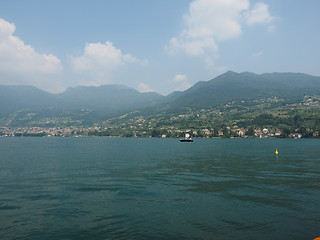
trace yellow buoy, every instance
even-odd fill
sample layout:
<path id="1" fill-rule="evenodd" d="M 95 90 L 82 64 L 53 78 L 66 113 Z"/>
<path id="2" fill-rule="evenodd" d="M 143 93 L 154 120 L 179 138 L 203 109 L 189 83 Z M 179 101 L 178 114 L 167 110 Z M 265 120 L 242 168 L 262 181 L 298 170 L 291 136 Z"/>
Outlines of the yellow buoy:
<path id="1" fill-rule="evenodd" d="M 275 154 L 278 154 L 278 150 L 276 148 Z"/>

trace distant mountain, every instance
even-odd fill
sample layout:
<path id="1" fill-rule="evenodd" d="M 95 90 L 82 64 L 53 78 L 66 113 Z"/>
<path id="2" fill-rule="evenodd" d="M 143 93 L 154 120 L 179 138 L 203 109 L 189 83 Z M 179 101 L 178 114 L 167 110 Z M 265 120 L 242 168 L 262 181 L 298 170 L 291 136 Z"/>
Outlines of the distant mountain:
<path id="1" fill-rule="evenodd" d="M 104 85 L 99 87 L 85 87 L 81 86 L 67 89 L 66 91 L 56 96 L 59 102 L 64 105 L 65 108 L 88 108 L 100 111 L 106 112 L 110 112 L 128 110 L 144 107 L 162 100 L 165 97 L 154 92 L 146 93 L 142 93 L 132 88 L 127 87 L 123 85 Z"/>
<path id="2" fill-rule="evenodd" d="M 58 94 L 52 94 L 30 86 L 0 86 L 0 119 L 6 117 L 10 117 L 10 119 L 21 119 L 15 124 L 20 124 L 20 120 L 23 122 L 31 121 L 36 122 L 40 119 L 49 118 L 63 118 L 77 120 L 84 120 L 91 123 L 137 110 L 142 111 L 141 114 L 150 115 L 165 111 L 175 113 L 182 112 L 184 107 L 195 108 L 205 108 L 216 107 L 232 101 L 245 101 L 249 103 L 251 100 L 275 97 L 283 99 L 287 102 L 296 102 L 304 96 L 320 94 L 320 77 L 313 76 L 299 73 L 279 73 L 257 74 L 247 72 L 239 73 L 229 71 L 207 82 L 201 81 L 196 84 L 184 92 L 174 92 L 165 97 L 156 93 L 141 93 L 134 89 L 121 85 L 106 85 L 98 87 L 76 87 L 67 89 L 65 92 Z"/>
<path id="3" fill-rule="evenodd" d="M 154 93 L 141 93 L 134 89 L 121 85 L 106 85 L 98 87 L 82 87 L 68 88 L 65 92 L 58 94 L 52 94 L 30 86 L 0 86 L 0 117 L 5 116 L 15 111 L 25 109 L 32 111 L 48 111 L 50 108 L 50 113 L 58 113 L 62 111 L 73 111 L 81 109 L 88 109 L 92 111 L 97 112 L 102 116 L 108 114 L 134 110 L 138 108 L 145 107 L 163 100 L 164 96 Z"/>
<path id="4" fill-rule="evenodd" d="M 229 71 L 207 82 L 200 82 L 184 92 L 171 97 L 167 102 L 166 105 L 172 108 L 183 107 L 196 107 L 203 108 L 217 106 L 232 101 L 244 100 L 245 101 L 262 98 L 277 97 L 285 99 L 287 101 L 293 101 L 308 95 L 320 94 L 320 77 L 317 77 L 305 74 L 297 73 L 276 73 L 260 74 L 260 75 L 248 72 L 240 73 Z"/>
<path id="5" fill-rule="evenodd" d="M 26 108 L 31 109 L 37 109 L 53 107 L 56 103 L 56 99 L 54 95 L 39 89 L 35 87 L 29 86 L 0 86 L 0 117 L 8 114 L 17 110 Z"/>

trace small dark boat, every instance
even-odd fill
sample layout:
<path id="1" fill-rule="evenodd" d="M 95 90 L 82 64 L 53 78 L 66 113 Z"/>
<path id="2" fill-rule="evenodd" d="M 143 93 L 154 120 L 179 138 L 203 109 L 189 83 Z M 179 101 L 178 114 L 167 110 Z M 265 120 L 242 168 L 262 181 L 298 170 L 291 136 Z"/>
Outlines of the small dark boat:
<path id="1" fill-rule="evenodd" d="M 193 142 L 193 139 L 191 138 L 189 133 L 186 133 L 185 136 L 185 138 L 180 139 L 180 142 Z"/>
<path id="2" fill-rule="evenodd" d="M 193 139 L 191 138 L 183 138 L 185 139 L 180 139 L 180 142 L 193 142 Z"/>

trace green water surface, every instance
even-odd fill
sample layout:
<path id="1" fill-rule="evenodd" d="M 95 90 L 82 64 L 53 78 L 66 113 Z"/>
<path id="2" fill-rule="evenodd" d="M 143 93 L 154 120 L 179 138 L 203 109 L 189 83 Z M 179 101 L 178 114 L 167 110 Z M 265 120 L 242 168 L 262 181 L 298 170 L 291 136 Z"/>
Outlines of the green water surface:
<path id="1" fill-rule="evenodd" d="M 178 139 L 91 138 L 0 138 L 0 239 L 246 239 L 312 239 L 320 236 L 320 139 L 197 139 L 192 143 L 180 143 Z M 280 153 L 275 155 L 275 149 Z"/>

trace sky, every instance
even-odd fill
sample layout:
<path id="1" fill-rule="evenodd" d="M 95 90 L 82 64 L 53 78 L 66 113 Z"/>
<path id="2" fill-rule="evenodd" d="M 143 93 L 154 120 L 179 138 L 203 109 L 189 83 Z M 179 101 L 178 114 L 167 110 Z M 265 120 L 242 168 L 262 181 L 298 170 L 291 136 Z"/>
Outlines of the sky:
<path id="1" fill-rule="evenodd" d="M 261 73 L 280 72 L 300 72 L 320 77 L 320 13 L 320 0 L 303 1 L 299 0 L 165 0 L 57 0 L 53 1 L 45 0 L 0 0 L 0 85 L 31 85 L 52 93 L 62 92 L 69 87 L 82 86 L 98 86 L 108 84 L 122 84 L 144 92 L 154 91 L 165 96 L 174 91 L 184 91 L 199 81 L 207 81 L 228 71 Z"/>

